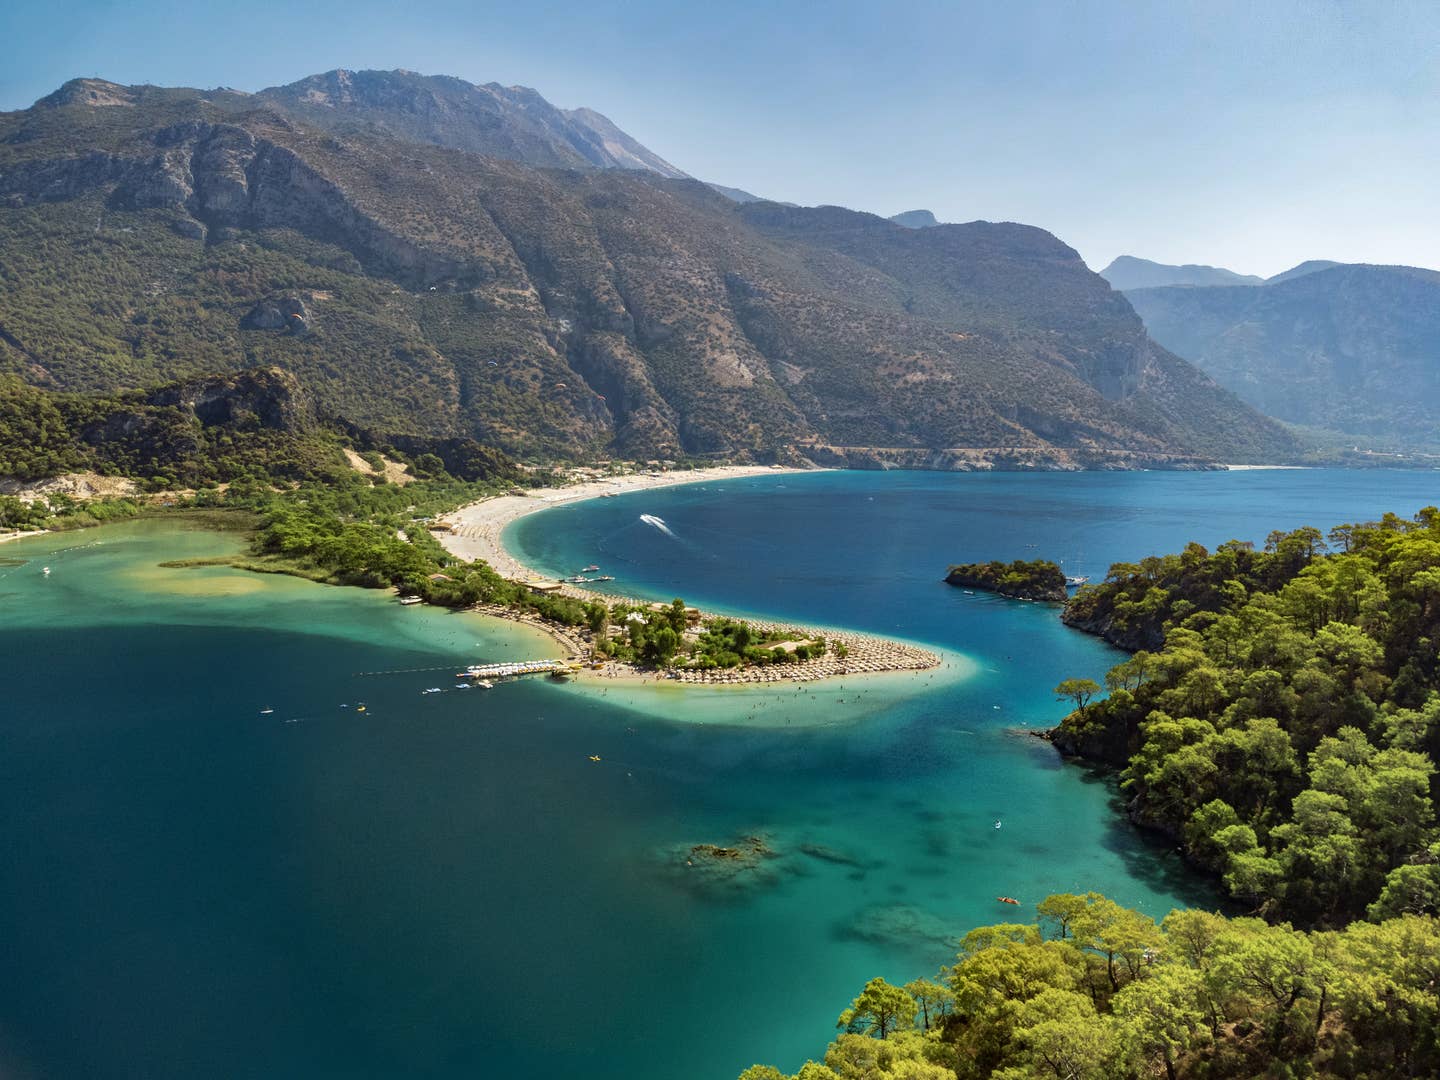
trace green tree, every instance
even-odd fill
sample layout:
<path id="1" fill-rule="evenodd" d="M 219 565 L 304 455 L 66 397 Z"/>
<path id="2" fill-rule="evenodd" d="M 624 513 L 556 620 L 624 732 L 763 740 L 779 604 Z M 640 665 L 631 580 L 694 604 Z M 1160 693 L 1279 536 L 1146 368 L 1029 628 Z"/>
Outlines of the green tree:
<path id="1" fill-rule="evenodd" d="M 1072 678 L 1061 681 L 1054 689 L 1057 699 L 1063 701 L 1068 700 L 1073 702 L 1075 710 L 1083 714 L 1086 706 L 1095 695 L 1101 692 L 1102 688 L 1095 680 L 1087 678 Z"/>
<path id="2" fill-rule="evenodd" d="M 916 1001 L 902 988 L 891 985 L 882 978 L 876 978 L 869 981 L 848 1009 L 841 1014 L 836 1026 L 854 1034 L 873 1034 L 883 1040 L 893 1031 L 913 1025 L 917 1009 Z"/>
<path id="3" fill-rule="evenodd" d="M 1133 1056 L 1148 1067 L 1157 1061 L 1164 1066 L 1168 1080 L 1176 1080 L 1178 1060 L 1206 1036 L 1207 1002 L 1202 972 L 1183 963 L 1163 963 L 1143 982 L 1131 983 L 1117 994 L 1112 1003 L 1113 1012 L 1121 1022 L 1120 1037 Z"/>
<path id="4" fill-rule="evenodd" d="M 1038 1075 L 1052 1076 L 1060 1080 L 1108 1080 L 1116 1074 L 1118 1049 L 1115 1026 L 1109 1017 L 1098 1015 L 1090 999 L 1076 992 L 1049 987 L 1020 1006 L 1015 1038 L 1020 1050 L 1016 1064 L 996 1072 L 995 1077 L 1007 1080 Z"/>
<path id="5" fill-rule="evenodd" d="M 944 1019 L 953 1009 L 955 998 L 953 991 L 941 984 L 928 979 L 916 979 L 905 985 L 904 989 L 912 998 L 918 1007 L 923 1031 L 929 1031 L 934 1026 L 939 1027 Z"/>

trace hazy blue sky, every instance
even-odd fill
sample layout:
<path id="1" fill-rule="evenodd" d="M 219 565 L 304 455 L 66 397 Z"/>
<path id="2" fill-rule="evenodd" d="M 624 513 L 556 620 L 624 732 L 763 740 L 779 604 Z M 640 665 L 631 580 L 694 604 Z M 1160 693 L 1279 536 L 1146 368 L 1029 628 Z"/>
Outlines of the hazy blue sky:
<path id="1" fill-rule="evenodd" d="M 1017 220 L 1045 226 L 1073 245 L 1098 269 L 1119 252 L 1270 274 L 1307 257 L 1440 266 L 1440 0 L 1207 0 L 1196 2 L 789 3 L 524 2 L 312 3 L 257 0 L 234 4 L 7 1 L 0 9 L 0 108 L 24 107 L 71 76 L 253 90 L 333 68 L 404 68 L 535 87 L 557 105 L 595 107 L 663 156 L 696 176 L 801 203 L 835 203 L 885 214 L 925 206 L 945 220 Z"/>

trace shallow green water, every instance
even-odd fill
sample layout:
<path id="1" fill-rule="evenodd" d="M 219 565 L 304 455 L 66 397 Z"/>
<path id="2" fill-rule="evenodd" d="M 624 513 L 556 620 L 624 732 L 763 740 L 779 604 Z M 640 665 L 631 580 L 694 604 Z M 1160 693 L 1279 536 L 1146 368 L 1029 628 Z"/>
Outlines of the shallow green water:
<path id="1" fill-rule="evenodd" d="M 550 652 L 530 630 L 391 602 L 377 594 L 219 569 L 159 570 L 156 562 L 225 551 L 233 538 L 144 523 L 0 546 L 0 660 L 6 693 L 0 707 L 0 949 L 0 1072 L 52 1076 L 498 1076 L 724 1080 L 759 1058 L 791 1068 L 824 1045 L 839 1010 L 868 976 L 911 979 L 950 958 L 948 936 L 1015 913 L 993 899 L 1092 887 L 1159 914 L 1179 899 L 1209 900 L 1169 857 L 1143 845 L 1113 811 L 1111 789 L 1016 730 L 1054 720 L 1050 688 L 1064 674 L 1100 674 L 1115 655 L 1095 640 L 1063 630 L 1048 610 L 937 587 L 936 565 L 983 549 L 964 529 L 1006 513 L 983 557 L 1024 555 L 1030 542 L 1088 547 L 1095 514 L 1125 498 L 1163 523 L 1115 541 L 1131 557 L 1182 542 L 1197 518 L 1272 523 L 1277 491 L 1170 476 L 1137 494 L 1099 487 L 1082 497 L 1048 477 L 1013 478 L 1003 494 L 966 478 L 850 475 L 728 485 L 726 501 L 687 488 L 573 507 L 530 519 L 516 542 L 566 569 L 576 558 L 632 558 L 631 591 L 671 595 L 900 633 L 974 659 L 937 676 L 750 695 L 599 692 L 537 682 L 455 691 L 455 665 Z M 1366 515 L 1371 501 L 1408 513 L 1422 503 L 1431 477 L 1321 485 L 1309 474 L 1283 474 L 1310 486 L 1296 497 L 1320 524 Z M 778 854 L 746 882 L 696 875 L 677 851 L 762 832 Z M 665 560 L 627 533 L 640 513 L 660 514 L 688 547 Z"/>

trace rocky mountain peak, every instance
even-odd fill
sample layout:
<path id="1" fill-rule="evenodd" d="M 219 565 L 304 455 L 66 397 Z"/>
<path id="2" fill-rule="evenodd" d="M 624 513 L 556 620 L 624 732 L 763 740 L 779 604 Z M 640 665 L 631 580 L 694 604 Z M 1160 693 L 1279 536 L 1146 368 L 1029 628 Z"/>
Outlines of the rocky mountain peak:
<path id="1" fill-rule="evenodd" d="M 282 86 L 265 89 L 256 96 L 313 125 L 337 131 L 370 128 L 410 141 L 443 146 L 544 167 L 581 168 L 616 168 L 646 171 L 670 178 L 684 178 L 686 174 L 638 142 L 603 115 L 589 108 L 566 110 L 554 106 L 532 87 L 475 84 L 454 76 L 423 75 L 401 69 L 385 71 L 335 69 Z"/>
<path id="2" fill-rule="evenodd" d="M 98 78 L 77 78 L 68 81 L 55 91 L 37 101 L 36 106 L 50 108 L 71 105 L 106 106 L 133 106 L 136 98 L 130 88 Z"/>
<path id="3" fill-rule="evenodd" d="M 917 209 L 904 212 L 891 216 L 888 220 L 903 227 L 915 229 L 935 227 L 940 224 L 931 210 L 923 209 Z"/>

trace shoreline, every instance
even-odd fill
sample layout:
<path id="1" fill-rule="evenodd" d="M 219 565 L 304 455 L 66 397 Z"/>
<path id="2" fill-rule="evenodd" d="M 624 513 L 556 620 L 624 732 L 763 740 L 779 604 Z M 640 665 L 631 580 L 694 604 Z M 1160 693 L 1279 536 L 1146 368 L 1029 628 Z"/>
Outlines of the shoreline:
<path id="1" fill-rule="evenodd" d="M 0 533 L 0 543 L 25 539 L 31 537 L 47 534 L 50 530 L 40 529 L 39 530 L 21 531 Z"/>
<path id="2" fill-rule="evenodd" d="M 536 489 L 522 496 L 494 496 L 444 514 L 432 534 L 449 553 L 467 561 L 484 560 L 505 577 L 528 583 L 555 582 L 517 560 L 502 544 L 503 530 L 515 520 L 551 507 L 614 494 L 763 475 L 785 475 L 829 470 L 765 466 L 720 466 L 692 471 L 599 479 L 561 488 Z M 833 677 L 932 671 L 942 665 L 942 656 L 919 646 L 842 629 L 810 627 L 782 621 L 746 618 L 753 627 L 844 644 L 848 654 L 841 659 L 828 646 L 824 656 L 794 663 L 709 670 L 643 668 L 621 661 L 606 661 L 601 669 L 583 668 L 577 674 L 582 681 L 655 681 L 677 685 L 748 686 L 810 682 Z M 575 660 L 586 660 L 594 642 L 588 629 L 555 625 L 535 615 L 523 615 L 497 605 L 481 605 L 473 611 L 545 629 Z M 566 583 L 555 592 L 580 600 L 598 600 L 648 606 L 655 601 L 597 592 Z M 721 617 L 717 613 L 701 611 L 702 619 Z"/>
<path id="3" fill-rule="evenodd" d="M 1257 464 L 1223 464 L 1219 467 L 1225 471 L 1245 472 L 1252 471 L 1305 471 L 1313 468 L 1312 466 Z"/>
<path id="4" fill-rule="evenodd" d="M 526 494 L 493 496 L 443 514 L 436 523 L 443 527 L 434 537 L 448 552 L 467 561 L 483 560 L 504 577 L 527 581 L 554 581 L 516 560 L 504 546 L 501 538 L 505 528 L 516 520 L 552 507 L 607 496 L 692 484 L 769 475 L 788 475 L 832 470 L 777 466 L 715 466 L 701 469 L 653 474 L 638 474 L 591 480 L 563 487 L 530 489 Z M 598 594 L 576 589 L 588 598 Z"/>

